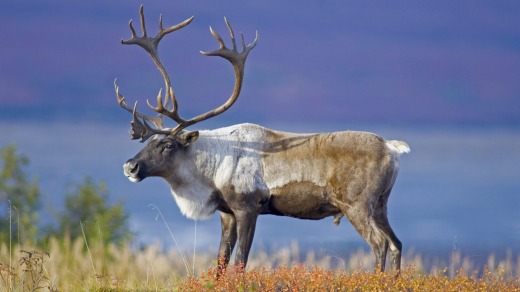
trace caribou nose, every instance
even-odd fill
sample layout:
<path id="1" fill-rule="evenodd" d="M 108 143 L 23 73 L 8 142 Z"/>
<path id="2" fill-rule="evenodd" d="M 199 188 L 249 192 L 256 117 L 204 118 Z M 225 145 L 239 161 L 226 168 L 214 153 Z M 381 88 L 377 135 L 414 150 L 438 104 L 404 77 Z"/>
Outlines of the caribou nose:
<path id="1" fill-rule="evenodd" d="M 125 163 L 124 167 L 127 172 L 131 174 L 135 174 L 137 173 L 139 169 L 139 165 L 136 161 L 132 160 L 129 160 Z"/>
<path id="2" fill-rule="evenodd" d="M 138 180 L 139 168 L 139 164 L 137 161 L 130 159 L 123 165 L 123 169 L 125 174 L 130 180 L 135 181 L 133 180 Z"/>

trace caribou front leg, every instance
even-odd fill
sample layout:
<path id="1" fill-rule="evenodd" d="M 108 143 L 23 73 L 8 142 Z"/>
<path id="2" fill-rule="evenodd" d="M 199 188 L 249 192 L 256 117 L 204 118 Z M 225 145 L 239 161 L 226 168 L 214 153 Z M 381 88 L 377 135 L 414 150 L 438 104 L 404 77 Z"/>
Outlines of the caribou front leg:
<path id="1" fill-rule="evenodd" d="M 219 250 L 218 257 L 218 261 L 217 278 L 223 273 L 227 266 L 230 260 L 231 255 L 237 240 L 237 230 L 236 219 L 234 215 L 228 213 L 220 212 L 222 232 Z"/>
<path id="2" fill-rule="evenodd" d="M 235 215 L 237 222 L 238 246 L 235 258 L 235 264 L 237 265 L 242 264 L 245 269 L 245 265 L 246 266 L 254 235 L 258 214 L 254 212 L 250 211 L 240 211 L 235 213 Z"/>

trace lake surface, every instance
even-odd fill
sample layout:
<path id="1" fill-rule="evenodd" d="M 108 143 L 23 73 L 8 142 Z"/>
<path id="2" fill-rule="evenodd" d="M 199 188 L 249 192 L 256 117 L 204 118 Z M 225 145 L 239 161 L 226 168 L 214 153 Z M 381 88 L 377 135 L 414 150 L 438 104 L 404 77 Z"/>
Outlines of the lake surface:
<path id="1" fill-rule="evenodd" d="M 419 253 L 444 252 L 459 250 L 486 254 L 512 248 L 516 255 L 520 249 L 520 129 L 515 127 L 394 126 L 372 125 L 292 125 L 267 125 L 268 127 L 289 131 L 320 132 L 345 129 L 374 131 L 386 138 L 407 141 L 413 152 L 402 156 L 400 173 L 389 201 L 389 219 L 397 235 L 403 243 L 405 250 L 413 248 Z M 42 223 L 50 221 L 50 211 L 62 208 L 64 194 L 87 176 L 107 184 L 112 202 L 123 200 L 130 217 L 131 227 L 137 234 L 137 243 L 161 242 L 165 246 L 173 246 L 173 241 L 163 221 L 157 219 L 157 211 L 149 206 L 157 205 L 180 244 L 189 249 L 196 239 L 198 248 L 217 250 L 220 233 L 220 220 L 217 214 L 207 221 L 195 223 L 181 216 L 165 182 L 155 177 L 136 184 L 130 183 L 122 173 L 122 164 L 144 145 L 130 139 L 127 124 L 8 122 L 0 122 L 1 139 L 0 146 L 16 143 L 19 151 L 30 158 L 29 174 L 36 176 L 41 187 L 43 204 Z M 296 241 L 307 248 L 340 250 L 345 246 L 364 245 L 362 239 L 344 218 L 339 226 L 332 225 L 332 218 L 316 221 L 303 221 L 285 217 L 261 216 L 258 222 L 254 246 L 284 246 Z"/>

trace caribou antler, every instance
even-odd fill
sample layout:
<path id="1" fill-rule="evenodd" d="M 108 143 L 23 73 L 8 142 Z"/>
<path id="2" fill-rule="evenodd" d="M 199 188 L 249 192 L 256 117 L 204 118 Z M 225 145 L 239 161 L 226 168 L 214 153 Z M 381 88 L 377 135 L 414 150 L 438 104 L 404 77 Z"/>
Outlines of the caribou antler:
<path id="1" fill-rule="evenodd" d="M 143 4 L 140 7 L 140 18 L 142 33 L 141 37 L 136 36 L 136 34 L 132 24 L 132 20 L 129 21 L 129 25 L 132 35 L 130 39 L 126 40 L 122 39 L 121 44 L 135 44 L 145 49 L 150 55 L 163 77 L 165 83 L 166 93 L 166 99 L 168 103 L 168 95 L 169 95 L 173 105 L 173 110 L 176 110 L 177 104 L 170 80 L 169 76 L 166 71 L 160 60 L 158 52 L 158 44 L 165 35 L 180 29 L 191 23 L 194 18 L 193 16 L 178 24 L 165 29 L 163 28 L 162 19 L 162 15 L 160 15 L 159 22 L 159 27 L 160 29 L 156 36 L 152 38 L 148 37 L 145 24 Z"/>
<path id="2" fill-rule="evenodd" d="M 137 36 L 132 24 L 132 20 L 128 21 L 131 32 L 131 38 L 127 40 L 122 39 L 121 44 L 135 44 L 145 49 L 150 55 L 152 59 L 163 76 L 165 87 L 169 89 L 165 94 L 166 104 L 171 100 L 173 108 L 172 111 L 177 112 L 177 102 L 171 84 L 170 78 L 160 60 L 158 53 L 158 46 L 161 39 L 167 34 L 180 29 L 188 25 L 193 20 L 193 16 L 178 24 L 167 28 L 163 28 L 162 19 L 162 14 L 159 20 L 159 31 L 155 37 L 148 37 L 145 24 L 143 4 L 139 10 L 142 33 L 142 36 Z M 137 102 L 133 108 L 127 105 L 124 97 L 119 92 L 119 88 L 116 83 L 117 79 L 114 83 L 117 100 L 121 107 L 132 113 L 133 117 L 131 124 L 132 128 L 130 132 L 132 139 L 141 139 L 142 143 L 152 136 L 159 133 L 168 134 L 172 131 L 167 130 L 163 130 L 163 117 L 160 113 L 157 117 L 153 117 L 137 112 L 136 107 Z M 159 90 L 158 99 L 162 100 L 162 90 Z M 156 128 L 151 127 L 148 122 L 153 123 Z M 171 117 L 178 122 L 182 119 L 177 120 L 175 117 Z M 139 119 L 143 119 L 142 123 Z M 161 101 L 161 108 L 163 106 Z"/>
<path id="3" fill-rule="evenodd" d="M 232 94 L 224 104 L 212 110 L 188 120 L 181 118 L 178 113 L 178 104 L 168 75 L 160 60 L 158 53 L 158 45 L 161 39 L 167 34 L 180 29 L 189 24 L 194 19 L 192 17 L 174 26 L 164 29 L 162 23 L 162 15 L 160 18 L 159 25 L 160 29 L 157 35 L 151 38 L 147 36 L 143 11 L 143 7 L 141 4 L 140 11 L 140 17 L 142 32 L 142 37 L 137 37 L 130 19 L 129 25 L 132 36 L 127 40 L 121 40 L 122 44 L 136 44 L 142 47 L 149 53 L 162 75 L 165 83 L 165 102 L 163 102 L 162 91 L 160 89 L 157 99 L 157 107 L 152 106 L 147 100 L 148 106 L 160 114 L 156 117 L 153 117 L 145 115 L 136 111 L 136 105 L 132 108 L 127 105 L 125 99 L 119 92 L 118 86 L 114 82 L 117 100 L 121 107 L 132 113 L 133 117 L 131 134 L 133 139 L 139 139 L 143 142 L 155 134 L 166 134 L 175 135 L 185 128 L 199 122 L 221 114 L 234 104 L 240 93 L 244 74 L 244 67 L 246 59 L 250 51 L 255 47 L 258 40 L 258 31 L 256 35 L 254 42 L 246 46 L 242 35 L 242 52 L 239 53 L 237 49 L 233 30 L 225 18 L 225 22 L 230 34 L 232 42 L 232 49 L 228 49 L 225 45 L 221 37 L 210 27 L 210 32 L 219 43 L 221 48 L 210 52 L 200 52 L 207 56 L 220 56 L 230 61 L 233 66 L 235 73 L 235 85 Z M 163 128 L 163 116 L 167 116 L 179 124 L 174 129 L 168 130 Z M 168 102 L 172 101 L 172 109 L 168 110 Z M 148 122 L 153 123 L 156 128 L 151 127 Z M 143 119 L 142 123 L 139 119 Z"/>
<path id="4" fill-rule="evenodd" d="M 232 44 L 232 49 L 228 49 L 225 45 L 221 37 L 210 27 L 210 32 L 220 45 L 219 49 L 209 52 L 205 52 L 201 51 L 202 54 L 206 56 L 219 56 L 228 60 L 233 66 L 235 74 L 235 83 L 233 91 L 231 95 L 225 103 L 214 109 L 189 120 L 181 122 L 177 127 L 172 130 L 172 134 L 176 134 L 183 129 L 191 125 L 218 115 L 230 108 L 235 102 L 240 94 L 243 80 L 245 62 L 250 51 L 256 46 L 258 39 L 258 30 L 256 33 L 255 40 L 250 44 L 246 46 L 243 35 L 241 33 L 242 43 L 242 52 L 238 52 L 235 40 L 234 32 L 226 18 L 223 18 L 229 31 Z"/>

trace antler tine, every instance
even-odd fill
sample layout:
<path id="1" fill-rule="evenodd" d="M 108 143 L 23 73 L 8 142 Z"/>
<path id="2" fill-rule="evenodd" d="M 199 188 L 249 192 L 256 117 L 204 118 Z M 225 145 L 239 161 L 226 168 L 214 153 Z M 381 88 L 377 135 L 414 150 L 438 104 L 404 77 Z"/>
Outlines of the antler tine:
<path id="1" fill-rule="evenodd" d="M 186 26 L 191 23 L 191 22 L 194 18 L 194 16 L 191 17 L 176 25 L 174 25 L 165 29 L 163 28 L 162 21 L 162 15 L 160 15 L 160 30 L 157 36 L 157 38 L 161 39 L 163 36 L 167 34 L 180 29 Z"/>
<path id="2" fill-rule="evenodd" d="M 136 36 L 136 33 L 134 27 L 133 29 L 132 21 L 133 23 L 132 18 L 129 22 L 129 27 L 131 31 L 132 37 L 133 38 L 137 37 Z M 121 40 L 122 44 L 124 40 L 122 38 Z"/>
<path id="3" fill-rule="evenodd" d="M 177 100 L 172 100 L 174 101 L 173 108 L 171 111 L 166 109 L 165 105 L 163 103 L 162 94 L 162 90 L 161 88 L 157 96 L 157 107 L 152 106 L 148 100 L 147 101 L 148 106 L 153 110 L 178 122 L 179 123 L 183 123 L 186 121 L 178 115 L 177 107 L 178 108 L 176 101 Z M 173 94 L 172 89 L 173 88 L 169 88 L 171 96 Z"/>
<path id="4" fill-rule="evenodd" d="M 163 120 L 161 116 L 153 117 L 145 115 L 141 113 L 137 112 L 137 100 L 134 104 L 133 108 L 128 106 L 124 97 L 119 92 L 119 88 L 116 83 L 116 81 L 114 81 L 116 96 L 118 102 L 121 107 L 131 113 L 133 118 L 131 122 L 132 129 L 129 132 L 133 139 L 140 139 L 141 143 L 145 141 L 152 136 L 156 134 L 167 134 L 171 131 L 167 130 L 163 130 Z M 156 130 L 150 126 L 147 121 L 152 122 L 157 128 Z M 138 120 L 142 118 L 142 122 Z"/>
<path id="5" fill-rule="evenodd" d="M 256 33 L 255 38 L 253 42 L 246 46 L 245 44 L 245 40 L 244 39 L 243 34 L 241 34 L 242 38 L 242 41 L 243 51 L 246 51 L 248 53 L 255 47 L 258 41 L 259 37 L 258 31 L 256 31 Z"/>
<path id="6" fill-rule="evenodd" d="M 218 42 L 220 46 L 220 49 L 222 49 L 226 48 L 225 44 L 223 40 L 218 33 L 215 32 L 211 26 L 209 28 L 212 35 Z M 205 53 L 201 51 L 202 54 L 206 54 Z"/>
<path id="7" fill-rule="evenodd" d="M 224 20 L 227 27 L 229 31 L 231 40 L 232 42 L 232 49 L 233 51 L 237 51 L 235 38 L 234 33 L 234 32 L 228 21 L 226 17 L 224 17 Z"/>
<path id="8" fill-rule="evenodd" d="M 126 104 L 126 100 L 124 96 L 119 93 L 119 86 L 117 86 L 117 78 L 114 82 L 114 86 L 116 94 L 116 98 L 119 105 L 124 109 L 140 118 L 144 120 L 147 120 L 151 122 L 158 128 L 163 128 L 163 120 L 161 116 L 154 117 L 146 115 L 140 113 L 135 110 L 135 106 L 134 104 L 134 108 L 130 107 Z"/>
<path id="9" fill-rule="evenodd" d="M 142 32 L 142 37 L 145 38 L 147 37 L 146 27 L 145 25 L 144 10 L 144 6 L 142 5 L 141 4 L 139 13 L 140 15 L 140 20 Z"/>
<path id="10" fill-rule="evenodd" d="M 241 34 L 242 40 L 242 52 L 239 54 L 236 48 L 236 43 L 233 30 L 231 26 L 226 18 L 223 18 L 229 31 L 232 43 L 232 48 L 231 50 L 226 47 L 225 44 L 219 34 L 217 33 L 210 26 L 210 31 L 213 36 L 220 44 L 220 48 L 211 52 L 207 52 L 201 51 L 202 54 L 208 56 L 219 56 L 229 60 L 232 64 L 233 63 L 241 61 L 245 62 L 245 60 L 250 51 L 255 47 L 258 41 L 259 37 L 258 31 L 256 31 L 255 41 L 246 46 L 243 34 Z"/>
<path id="11" fill-rule="evenodd" d="M 142 6 L 141 4 L 139 14 L 140 12 L 140 22 L 142 34 L 141 38 L 137 36 L 135 30 L 133 26 L 133 22 L 132 18 L 129 22 L 129 26 L 132 35 L 130 39 L 127 40 L 121 39 L 121 43 L 124 44 L 136 44 L 144 48 L 148 51 L 150 50 L 144 46 L 146 46 L 145 42 L 148 38 L 146 30 L 144 15 L 143 4 Z"/>
<path id="12" fill-rule="evenodd" d="M 195 16 L 193 16 L 175 25 L 163 29 L 162 15 L 160 15 L 159 20 L 159 31 L 155 37 L 149 38 L 147 34 L 144 15 L 144 7 L 145 6 L 141 5 L 139 15 L 140 13 L 140 21 L 142 33 L 141 37 L 136 36 L 135 30 L 133 27 L 132 20 L 129 21 L 129 25 L 132 35 L 130 39 L 126 40 L 122 39 L 121 42 L 124 44 L 136 44 L 142 47 L 149 52 L 154 51 L 153 48 L 157 49 L 158 44 L 161 39 L 167 34 L 173 32 L 182 28 L 186 26 L 191 23 Z"/>
<path id="13" fill-rule="evenodd" d="M 138 115 L 140 115 L 136 110 L 137 104 L 136 100 L 132 113 L 133 118 L 131 124 L 132 128 L 129 132 L 133 139 L 140 139 L 140 142 L 144 142 L 149 138 L 156 134 L 164 133 L 168 133 L 168 131 L 154 129 L 147 123 L 147 119 L 143 117 L 143 123 L 138 119 Z"/>

